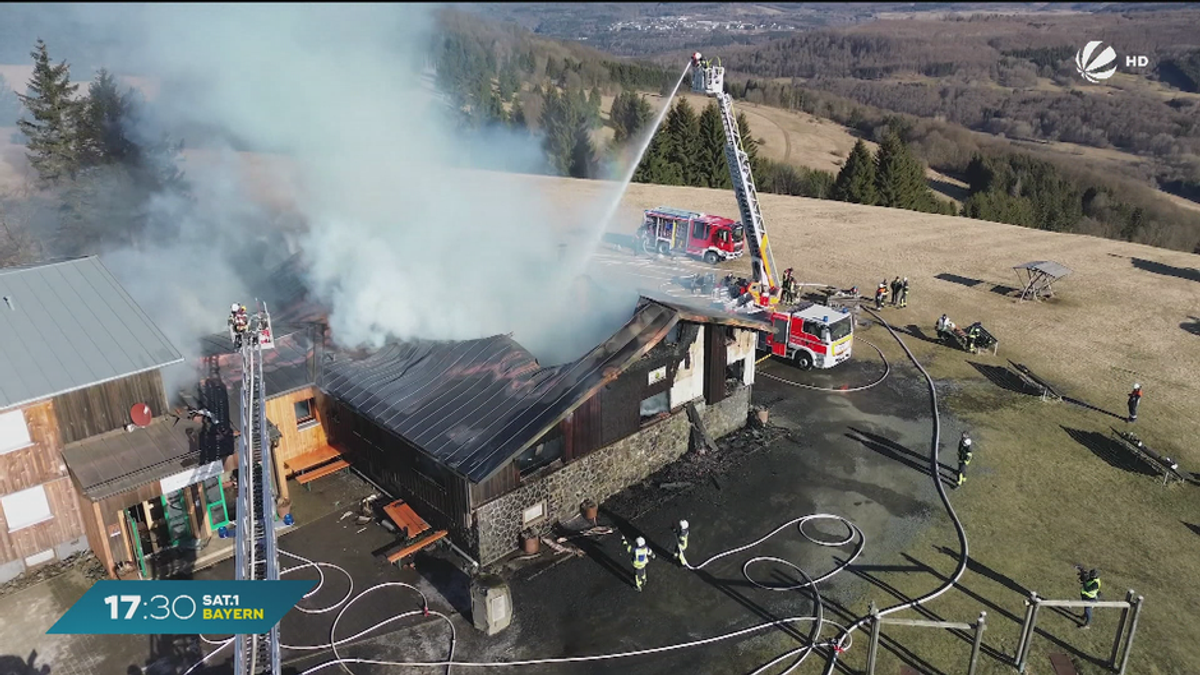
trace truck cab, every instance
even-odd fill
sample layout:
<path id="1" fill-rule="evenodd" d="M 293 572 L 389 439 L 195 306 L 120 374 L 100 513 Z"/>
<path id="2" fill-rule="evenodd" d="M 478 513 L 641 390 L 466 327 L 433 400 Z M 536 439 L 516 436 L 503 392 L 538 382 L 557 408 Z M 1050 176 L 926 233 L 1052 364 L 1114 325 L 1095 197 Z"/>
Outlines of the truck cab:
<path id="1" fill-rule="evenodd" d="M 837 310 L 810 302 L 803 302 L 789 307 L 779 307 L 767 314 L 773 326 L 772 333 L 760 333 L 758 350 L 790 361 L 803 371 L 812 368 L 828 369 L 850 358 L 853 344 L 853 318 L 846 310 Z"/>
<path id="2" fill-rule="evenodd" d="M 664 255 L 682 254 L 702 259 L 711 264 L 741 257 L 745 248 L 745 232 L 741 223 L 728 218 L 666 207 L 660 207 L 644 211 L 643 222 L 636 235 L 643 251 L 649 254 L 658 253 Z"/>

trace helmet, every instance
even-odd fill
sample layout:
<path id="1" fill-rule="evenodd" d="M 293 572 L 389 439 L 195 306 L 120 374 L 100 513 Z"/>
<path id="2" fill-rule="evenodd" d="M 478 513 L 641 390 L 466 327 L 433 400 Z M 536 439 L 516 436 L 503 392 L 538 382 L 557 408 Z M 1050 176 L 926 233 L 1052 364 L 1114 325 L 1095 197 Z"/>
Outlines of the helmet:
<path id="1" fill-rule="evenodd" d="M 1135 383 L 1133 387 L 1135 391 L 1141 389 L 1141 385 L 1137 383 Z"/>
<path id="2" fill-rule="evenodd" d="M 679 523 L 680 528 L 685 530 L 688 529 L 689 525 L 687 520 L 681 520 Z"/>
<path id="3" fill-rule="evenodd" d="M 646 545 L 645 539 L 642 537 L 637 537 L 635 542 L 638 547 L 642 547 Z"/>
<path id="4" fill-rule="evenodd" d="M 904 276 L 903 281 L 907 282 L 908 280 L 906 276 L 905 278 Z"/>
<path id="5" fill-rule="evenodd" d="M 1091 569 L 1089 572 L 1089 579 L 1094 579 L 1098 578 L 1098 570 L 1096 569 Z"/>
<path id="6" fill-rule="evenodd" d="M 964 446 L 970 446 L 972 443 L 971 439 L 968 437 L 964 437 L 963 442 Z"/>
<path id="7" fill-rule="evenodd" d="M 237 313 L 235 312 L 237 312 L 239 308 L 239 304 L 234 302 L 231 306 L 231 312 Z"/>

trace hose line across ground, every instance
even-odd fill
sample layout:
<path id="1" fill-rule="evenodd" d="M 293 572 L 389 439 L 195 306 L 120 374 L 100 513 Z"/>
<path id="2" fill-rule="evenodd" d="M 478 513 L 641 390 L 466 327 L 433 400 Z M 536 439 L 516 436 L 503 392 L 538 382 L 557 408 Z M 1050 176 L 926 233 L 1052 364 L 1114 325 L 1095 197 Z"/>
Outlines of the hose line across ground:
<path id="1" fill-rule="evenodd" d="M 789 520 L 758 539 L 738 547 L 721 552 L 688 569 L 699 570 L 719 560 L 752 549 L 794 525 L 801 536 L 810 542 L 823 547 L 839 547 L 854 544 L 854 550 L 847 560 L 815 578 L 794 563 L 774 556 L 754 556 L 743 562 L 742 574 L 752 586 L 769 591 L 809 591 L 815 607 L 811 615 L 785 618 L 702 639 L 643 649 L 602 654 L 495 662 L 455 661 L 457 634 L 450 617 L 429 607 L 427 597 L 414 586 L 400 582 L 388 582 L 369 587 L 353 598 L 353 580 L 346 570 L 334 564 L 310 560 L 281 549 L 280 553 L 302 562 L 283 571 L 281 577 L 311 567 L 318 571 L 318 583 L 302 600 L 312 598 L 324 587 L 327 578 L 322 568 L 335 570 L 346 576 L 349 588 L 339 602 L 319 609 L 305 608 L 297 604 L 295 609 L 308 614 L 322 614 L 337 610 L 327 643 L 314 645 L 280 645 L 283 649 L 301 652 L 331 650 L 334 658 L 303 671 L 299 675 L 309 675 L 336 666 L 351 675 L 350 664 L 404 667 L 445 668 L 448 675 L 452 668 L 495 668 L 593 662 L 659 654 L 714 644 L 781 626 L 812 622 L 807 644 L 787 651 L 749 674 L 758 675 L 777 664 L 794 659 L 779 675 L 787 675 L 798 667 L 819 647 L 828 647 L 831 651 L 825 675 L 830 675 L 836 666 L 838 655 L 853 646 L 852 634 L 871 619 L 865 615 L 847 628 L 825 618 L 823 603 L 817 587 L 852 564 L 866 547 L 865 534 L 847 518 L 833 514 L 812 514 Z M 415 616 L 435 616 L 447 623 L 450 629 L 448 651 L 444 661 L 393 661 L 342 656 L 337 648 L 398 621 Z M 940 420 L 934 382 L 894 330 L 874 312 L 867 309 L 894 337 L 927 381 L 930 390 L 933 425 L 931 444 L 931 465 L 937 491 L 956 529 L 961 549 L 959 564 L 949 581 L 924 596 L 880 611 L 878 615 L 883 616 L 921 605 L 940 596 L 953 587 L 965 572 L 968 551 L 965 531 L 948 498 L 939 471 Z M 402 588 L 420 596 L 420 608 L 399 613 L 347 637 L 337 638 L 337 626 L 349 609 L 365 596 L 392 588 Z M 792 567 L 804 580 L 795 584 L 769 585 L 755 581 L 750 568 L 759 563 L 773 563 Z M 806 523 L 835 520 L 847 528 L 847 536 L 836 540 L 817 539 L 803 530 Z M 220 646 L 183 673 L 189 675 L 234 642 L 233 636 L 214 641 L 201 636 L 203 643 Z M 881 350 L 870 342 L 884 360 L 885 374 L 873 383 L 852 389 L 828 389 L 793 383 L 807 388 L 846 392 L 860 391 L 878 385 L 892 370 Z M 820 641 L 820 635 L 827 624 L 838 630 L 837 637 Z"/>

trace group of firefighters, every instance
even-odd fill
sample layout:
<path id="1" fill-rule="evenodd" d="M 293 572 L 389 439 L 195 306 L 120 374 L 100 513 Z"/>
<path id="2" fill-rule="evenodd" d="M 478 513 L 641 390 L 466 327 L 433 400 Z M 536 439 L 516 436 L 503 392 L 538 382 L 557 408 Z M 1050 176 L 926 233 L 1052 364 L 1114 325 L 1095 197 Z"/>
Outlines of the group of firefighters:
<path id="1" fill-rule="evenodd" d="M 909 282 L 907 277 L 902 278 L 897 275 L 890 284 L 885 279 L 880 282 L 875 293 L 875 306 L 877 310 L 881 310 L 889 298 L 889 286 L 890 288 L 890 303 L 892 307 L 903 308 L 907 306 L 907 300 L 909 288 Z"/>
<path id="2" fill-rule="evenodd" d="M 642 591 L 646 581 L 646 569 L 649 561 L 657 557 L 653 550 L 648 546 L 644 537 L 638 536 L 632 546 L 626 538 L 622 536 L 622 542 L 627 552 L 631 555 L 635 584 L 638 591 Z M 676 537 L 676 559 L 682 567 L 690 568 L 685 556 L 688 543 L 689 525 L 687 520 L 681 520 L 673 530 Z"/>
<path id="3" fill-rule="evenodd" d="M 973 354 L 978 352 L 976 345 L 982 331 L 982 326 L 980 322 L 975 322 L 969 326 L 965 332 L 966 336 L 966 345 L 969 352 Z M 938 337 L 944 339 L 944 336 L 953 334 L 958 327 L 948 317 L 948 315 L 943 314 L 939 319 L 936 325 L 936 330 Z"/>

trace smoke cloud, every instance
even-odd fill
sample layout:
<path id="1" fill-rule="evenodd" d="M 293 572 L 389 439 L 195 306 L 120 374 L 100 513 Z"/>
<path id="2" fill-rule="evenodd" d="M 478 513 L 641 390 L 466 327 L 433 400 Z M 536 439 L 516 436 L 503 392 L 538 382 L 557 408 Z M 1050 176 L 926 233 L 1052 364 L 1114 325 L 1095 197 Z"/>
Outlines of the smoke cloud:
<path id="1" fill-rule="evenodd" d="M 576 306 L 575 291 L 584 260 L 577 253 L 563 257 L 559 245 L 568 229 L 595 226 L 607 204 L 581 203 L 565 210 L 538 189 L 539 182 L 470 167 L 505 167 L 534 172 L 543 166 L 539 140 L 499 129 L 484 136 L 462 134 L 455 129 L 453 115 L 429 85 L 427 56 L 434 25 L 432 5 L 338 5 L 71 5 L 80 23 L 111 47 L 97 60 L 119 74 L 143 77 L 160 85 L 150 109 L 160 127 L 210 130 L 206 137 L 275 153 L 294 171 L 294 207 L 307 229 L 294 241 L 308 266 L 308 282 L 315 297 L 329 307 L 334 340 L 346 347 L 379 346 L 388 338 L 467 339 L 510 332 L 546 366 L 579 357 L 627 320 L 637 298 L 633 292 L 590 293 L 587 307 Z M 264 249 L 283 260 L 287 246 L 271 232 L 272 215 L 254 197 L 259 187 L 245 179 L 243 153 L 215 152 L 216 161 L 185 165 L 195 201 L 160 194 L 150 205 L 155 234 L 143 247 L 105 253 L 103 259 L 176 344 L 193 356 L 198 337 L 223 330 L 229 303 L 261 296 Z"/>

